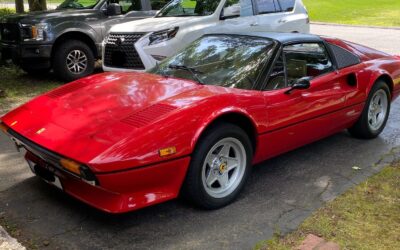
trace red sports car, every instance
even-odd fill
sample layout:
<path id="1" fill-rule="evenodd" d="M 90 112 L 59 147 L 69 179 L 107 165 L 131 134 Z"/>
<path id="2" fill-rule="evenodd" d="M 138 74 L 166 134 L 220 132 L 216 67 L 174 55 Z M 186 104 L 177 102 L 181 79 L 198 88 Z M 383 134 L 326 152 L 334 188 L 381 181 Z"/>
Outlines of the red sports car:
<path id="1" fill-rule="evenodd" d="M 219 208 L 232 202 L 244 186 L 252 165 L 346 129 L 357 138 L 376 138 L 385 127 L 392 102 L 400 93 L 400 58 L 370 48 L 336 39 L 302 34 L 243 33 L 239 34 L 214 34 L 204 36 L 176 55 L 160 63 L 157 67 L 146 73 L 104 73 L 79 80 L 47 93 L 12 111 L 3 117 L 1 127 L 15 142 L 18 148 L 26 148 L 26 159 L 34 173 L 73 196 L 101 210 L 112 213 L 120 213 L 134 210 L 175 198 L 181 193 L 197 205 L 209 209 Z"/>

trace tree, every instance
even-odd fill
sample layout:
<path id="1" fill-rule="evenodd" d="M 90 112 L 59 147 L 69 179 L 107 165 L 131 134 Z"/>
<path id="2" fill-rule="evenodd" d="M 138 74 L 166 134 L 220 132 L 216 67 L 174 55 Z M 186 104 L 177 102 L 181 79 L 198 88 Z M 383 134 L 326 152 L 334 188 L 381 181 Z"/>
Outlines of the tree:
<path id="1" fill-rule="evenodd" d="M 47 4 L 46 0 L 28 0 L 29 8 L 30 11 L 36 11 L 47 10 Z"/>
<path id="2" fill-rule="evenodd" d="M 24 5 L 23 0 L 15 0 L 16 12 L 19 13 L 23 13 L 24 11 Z"/>

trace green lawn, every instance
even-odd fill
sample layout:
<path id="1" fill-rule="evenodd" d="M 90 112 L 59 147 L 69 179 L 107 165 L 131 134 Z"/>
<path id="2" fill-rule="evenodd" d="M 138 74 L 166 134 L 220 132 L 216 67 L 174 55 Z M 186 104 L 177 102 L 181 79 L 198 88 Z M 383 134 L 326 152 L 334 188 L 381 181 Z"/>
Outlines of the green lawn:
<path id="1" fill-rule="evenodd" d="M 294 232 L 284 237 L 277 235 L 271 240 L 259 243 L 255 249 L 284 250 L 289 250 L 298 247 L 307 234 L 313 234 L 321 237 L 328 241 L 334 242 L 340 245 L 342 249 L 355 249 L 374 250 L 379 249 L 396 250 L 400 249 L 400 164 L 398 163 L 384 169 L 383 171 L 342 195 L 322 208 L 309 218 Z"/>
<path id="2" fill-rule="evenodd" d="M 50 74 L 38 77 L 29 76 L 21 70 L 13 66 L 8 67 L 0 66 L 0 90 L 4 91 L 2 95 L 0 92 L 0 114 L 4 113 L 17 106 L 21 104 L 26 102 L 36 96 L 44 92 L 48 91 L 62 85 L 62 84 L 53 78 L 55 77 Z"/>
<path id="3" fill-rule="evenodd" d="M 302 0 L 307 7 L 312 21 L 348 24 L 381 26 L 400 26 L 400 0 Z"/>

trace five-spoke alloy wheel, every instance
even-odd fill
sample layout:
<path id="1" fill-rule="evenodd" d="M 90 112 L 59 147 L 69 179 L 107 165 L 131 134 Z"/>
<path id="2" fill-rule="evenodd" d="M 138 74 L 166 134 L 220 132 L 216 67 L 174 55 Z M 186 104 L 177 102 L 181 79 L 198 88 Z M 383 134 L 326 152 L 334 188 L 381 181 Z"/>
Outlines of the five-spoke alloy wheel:
<path id="1" fill-rule="evenodd" d="M 250 171 L 253 153 L 252 145 L 248 135 L 239 127 L 235 125 L 226 123 L 218 123 L 206 131 L 199 141 L 194 152 L 188 172 L 182 190 L 185 196 L 199 206 L 209 209 L 215 209 L 227 205 L 233 201 L 242 189 L 246 181 Z"/>
<path id="2" fill-rule="evenodd" d="M 389 116 L 391 104 L 391 97 L 390 90 L 387 84 L 383 81 L 377 81 L 371 90 L 367 101 L 365 107 L 361 116 L 354 126 L 349 129 L 349 132 L 354 136 L 358 138 L 366 139 L 370 139 L 375 138 L 382 132 L 386 125 Z"/>

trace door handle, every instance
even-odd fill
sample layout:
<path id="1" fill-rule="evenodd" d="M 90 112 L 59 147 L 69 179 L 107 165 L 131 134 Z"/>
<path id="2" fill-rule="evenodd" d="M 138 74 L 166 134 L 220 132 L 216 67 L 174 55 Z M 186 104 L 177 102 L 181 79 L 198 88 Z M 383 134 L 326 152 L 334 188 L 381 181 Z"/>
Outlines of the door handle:
<path id="1" fill-rule="evenodd" d="M 286 19 L 282 19 L 277 22 L 281 23 L 286 23 L 288 21 Z"/>
<path id="2" fill-rule="evenodd" d="M 259 26 L 259 24 L 257 23 L 253 23 L 249 25 L 253 27 L 255 26 Z"/>

